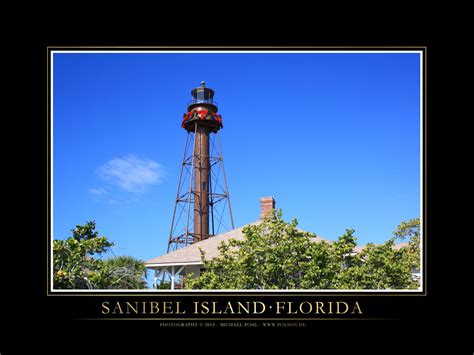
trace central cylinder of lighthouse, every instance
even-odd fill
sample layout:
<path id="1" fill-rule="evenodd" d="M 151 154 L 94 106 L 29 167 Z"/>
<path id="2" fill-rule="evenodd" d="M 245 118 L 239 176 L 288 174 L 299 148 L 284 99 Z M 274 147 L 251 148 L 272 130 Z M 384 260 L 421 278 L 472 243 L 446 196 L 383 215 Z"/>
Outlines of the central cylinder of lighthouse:
<path id="1" fill-rule="evenodd" d="M 196 134 L 194 138 L 194 220 L 194 231 L 195 237 L 199 240 L 203 240 L 209 238 L 209 175 L 210 171 L 209 160 L 209 127 L 199 125 L 196 129 Z"/>
<path id="2" fill-rule="evenodd" d="M 194 147 L 195 156 L 194 154 L 194 190 L 195 194 L 194 199 L 194 232 L 196 239 L 201 240 L 207 239 L 209 236 L 209 178 L 210 172 L 209 149 L 209 138 L 210 132 L 209 127 L 200 125 L 199 124 L 196 128 Z"/>

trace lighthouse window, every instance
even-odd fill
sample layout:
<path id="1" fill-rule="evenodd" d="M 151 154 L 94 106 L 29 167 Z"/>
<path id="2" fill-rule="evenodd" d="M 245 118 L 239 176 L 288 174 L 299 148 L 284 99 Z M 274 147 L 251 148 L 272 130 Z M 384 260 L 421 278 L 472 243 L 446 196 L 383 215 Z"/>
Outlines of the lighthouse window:
<path id="1" fill-rule="evenodd" d="M 197 99 L 199 100 L 203 100 L 205 99 L 204 95 L 204 91 L 198 91 L 197 94 Z"/>

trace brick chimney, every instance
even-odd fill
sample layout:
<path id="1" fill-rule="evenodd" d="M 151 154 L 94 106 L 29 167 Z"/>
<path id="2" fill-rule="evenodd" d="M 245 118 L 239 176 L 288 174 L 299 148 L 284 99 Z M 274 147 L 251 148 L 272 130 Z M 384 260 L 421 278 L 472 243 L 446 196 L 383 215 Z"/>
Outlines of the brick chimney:
<path id="1" fill-rule="evenodd" d="M 275 201 L 273 197 L 261 197 L 260 200 L 260 219 L 264 219 L 271 211 L 271 210 L 275 209 Z"/>

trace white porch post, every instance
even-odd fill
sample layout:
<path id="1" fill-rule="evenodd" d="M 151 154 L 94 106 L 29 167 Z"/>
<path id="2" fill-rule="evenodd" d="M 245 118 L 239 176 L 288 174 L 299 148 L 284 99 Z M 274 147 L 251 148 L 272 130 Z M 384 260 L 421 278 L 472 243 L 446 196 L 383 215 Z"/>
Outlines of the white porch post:
<path id="1" fill-rule="evenodd" d="M 166 268 L 162 268 L 161 271 L 160 270 L 157 276 L 156 275 L 157 279 L 160 279 L 166 271 L 167 270 Z"/>
<path id="2" fill-rule="evenodd" d="M 154 278 L 154 285 L 153 283 L 154 289 L 157 289 L 158 273 L 158 269 L 155 269 L 154 274 L 155 275 Z"/>
<path id="3" fill-rule="evenodd" d="M 174 290 L 175 282 L 175 266 L 172 266 L 171 269 L 171 290 Z"/>

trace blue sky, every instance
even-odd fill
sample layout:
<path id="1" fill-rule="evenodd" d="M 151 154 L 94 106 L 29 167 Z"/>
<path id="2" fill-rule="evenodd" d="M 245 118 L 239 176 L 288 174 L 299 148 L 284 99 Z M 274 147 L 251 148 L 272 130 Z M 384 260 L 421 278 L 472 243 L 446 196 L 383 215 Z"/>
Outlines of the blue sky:
<path id="1" fill-rule="evenodd" d="M 144 260 L 163 254 L 166 250 L 186 135 L 180 125 L 192 89 L 203 80 L 214 90 L 224 125 L 220 137 L 236 227 L 258 219 L 260 196 L 275 196 L 277 207 L 283 209 L 285 219 L 298 218 L 300 228 L 334 240 L 348 228 L 354 228 L 360 244 L 371 242 L 379 243 L 389 239 L 400 221 L 420 216 L 420 56 L 415 53 L 78 53 L 55 53 L 53 65 L 53 86 L 54 238 L 65 239 L 75 225 L 95 219 L 99 233 L 115 242 L 114 253 L 130 255 Z"/>

